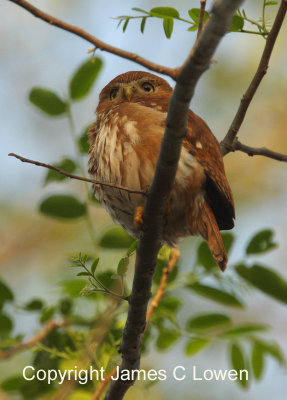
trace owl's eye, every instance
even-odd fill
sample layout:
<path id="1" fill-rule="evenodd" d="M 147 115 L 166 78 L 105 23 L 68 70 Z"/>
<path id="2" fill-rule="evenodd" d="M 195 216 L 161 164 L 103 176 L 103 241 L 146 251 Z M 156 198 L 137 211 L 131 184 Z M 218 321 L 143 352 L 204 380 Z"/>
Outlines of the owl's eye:
<path id="1" fill-rule="evenodd" d="M 143 90 L 147 92 L 154 92 L 155 88 L 154 87 L 151 83 L 147 82 L 144 82 L 142 85 Z"/>
<path id="2" fill-rule="evenodd" d="M 116 98 L 117 94 L 119 89 L 117 88 L 112 88 L 110 92 L 110 98 L 111 100 Z"/>

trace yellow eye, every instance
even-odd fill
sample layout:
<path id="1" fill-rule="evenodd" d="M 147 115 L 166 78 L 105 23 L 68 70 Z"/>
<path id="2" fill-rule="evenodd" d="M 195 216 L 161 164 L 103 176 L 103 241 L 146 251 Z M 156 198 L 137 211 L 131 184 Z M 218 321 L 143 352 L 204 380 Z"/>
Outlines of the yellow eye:
<path id="1" fill-rule="evenodd" d="M 154 92 L 155 90 L 154 86 L 150 83 L 148 82 L 144 82 L 142 85 L 143 90 L 147 92 Z"/>
<path id="2" fill-rule="evenodd" d="M 110 98 L 111 100 L 116 98 L 117 94 L 119 89 L 117 88 L 112 88 L 110 92 Z"/>

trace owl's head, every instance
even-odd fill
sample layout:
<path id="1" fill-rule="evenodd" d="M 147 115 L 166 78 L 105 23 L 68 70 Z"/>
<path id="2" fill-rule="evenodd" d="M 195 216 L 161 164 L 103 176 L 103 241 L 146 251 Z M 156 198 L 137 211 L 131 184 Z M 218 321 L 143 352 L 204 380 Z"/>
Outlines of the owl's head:
<path id="1" fill-rule="evenodd" d="M 119 75 L 106 85 L 101 92 L 99 98 L 99 106 L 104 104 L 111 107 L 112 106 L 124 102 L 135 102 L 144 104 L 148 106 L 151 101 L 156 102 L 162 98 L 169 99 L 173 88 L 163 79 L 153 74 L 142 71 L 129 71 L 129 72 Z"/>

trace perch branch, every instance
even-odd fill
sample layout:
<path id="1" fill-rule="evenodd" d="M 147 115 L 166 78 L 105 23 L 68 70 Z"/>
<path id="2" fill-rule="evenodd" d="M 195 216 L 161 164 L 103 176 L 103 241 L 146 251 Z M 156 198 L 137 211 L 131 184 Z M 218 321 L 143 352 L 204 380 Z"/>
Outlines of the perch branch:
<path id="1" fill-rule="evenodd" d="M 8 156 L 12 156 L 18 159 L 23 162 L 34 164 L 34 165 L 43 167 L 48 169 L 53 170 L 69 178 L 79 180 L 96 184 L 103 186 L 106 186 L 111 187 L 132 193 L 139 194 L 147 196 L 147 192 L 145 191 L 134 190 L 123 186 L 111 183 L 104 182 L 97 180 L 87 178 L 72 174 L 69 173 L 60 169 L 49 164 L 44 163 L 29 159 L 23 157 L 14 153 L 9 153 Z"/>
<path id="2" fill-rule="evenodd" d="M 169 276 L 176 264 L 178 260 L 180 254 L 178 248 L 173 248 L 172 251 L 171 257 L 166 266 L 163 268 L 160 283 L 157 290 L 155 295 L 148 310 L 146 318 L 146 322 L 148 323 L 154 311 L 157 307 L 160 301 L 165 293 L 165 290 Z M 98 400 L 105 389 L 111 380 L 112 377 L 116 374 L 117 370 L 117 365 L 101 382 L 99 386 L 93 396 L 91 400 Z"/>
<path id="3" fill-rule="evenodd" d="M 171 68 L 166 67 L 152 62 L 136 54 L 117 48 L 106 43 L 100 40 L 94 36 L 87 32 L 81 28 L 74 26 L 56 18 L 40 10 L 28 2 L 24 0 L 7 0 L 16 4 L 25 9 L 36 17 L 52 25 L 64 30 L 72 33 L 80 37 L 93 44 L 96 48 L 116 55 L 134 62 L 156 72 L 169 76 L 174 79 L 176 78 L 176 70 Z"/>
<path id="4" fill-rule="evenodd" d="M 280 5 L 275 19 L 271 30 L 267 37 L 265 47 L 263 52 L 256 72 L 248 88 L 242 98 L 240 105 L 231 125 L 225 137 L 221 143 L 221 150 L 223 155 L 225 155 L 231 151 L 232 151 L 232 143 L 236 137 L 237 134 L 245 117 L 248 108 L 263 78 L 267 71 L 269 62 L 273 48 L 286 14 L 287 8 L 287 0 L 282 0 Z"/>
<path id="5" fill-rule="evenodd" d="M 138 246 L 132 292 L 129 298 L 129 311 L 121 343 L 122 363 L 119 371 L 138 369 L 140 364 L 140 351 L 142 334 L 145 328 L 147 308 L 151 293 L 151 287 L 157 259 L 157 254 L 161 244 L 164 214 L 168 197 L 173 185 L 181 150 L 182 142 L 186 134 L 186 124 L 189 104 L 200 76 L 208 69 L 212 57 L 218 44 L 228 28 L 235 10 L 241 5 L 241 0 L 223 0 L 215 2 L 210 18 L 203 31 L 196 47 L 180 71 L 170 102 L 166 127 L 152 185 L 143 212 L 143 224 Z M 123 380 L 121 378 L 112 382 L 104 400 L 121 400 L 129 388 L 134 382 L 130 380 Z"/>
<path id="6" fill-rule="evenodd" d="M 243 144 L 235 138 L 230 148 L 229 147 L 229 151 L 240 151 L 245 153 L 250 156 L 254 156 L 257 155 L 267 157 L 278 161 L 287 162 L 287 155 L 276 152 L 275 152 L 264 147 L 258 148 L 248 146 Z"/>
<path id="7" fill-rule="evenodd" d="M 35 346 L 36 345 L 48 336 L 50 332 L 58 328 L 63 327 L 67 325 L 67 321 L 54 321 L 52 320 L 47 323 L 45 327 L 37 333 L 34 337 L 27 341 L 22 343 L 17 344 L 14 346 L 0 352 L 0 359 L 7 359 L 11 357 L 18 352 Z"/>

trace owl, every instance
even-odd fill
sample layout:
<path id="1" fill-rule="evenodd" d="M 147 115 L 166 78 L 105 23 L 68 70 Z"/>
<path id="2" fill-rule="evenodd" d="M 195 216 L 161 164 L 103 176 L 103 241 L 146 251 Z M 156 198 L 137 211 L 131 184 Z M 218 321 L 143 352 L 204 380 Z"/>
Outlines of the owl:
<path id="1" fill-rule="evenodd" d="M 172 88 L 165 80 L 151 73 L 140 71 L 131 71 L 118 76 L 103 88 L 100 94 L 96 121 L 89 130 L 90 149 L 89 154 L 89 172 L 95 179 L 137 190 L 145 190 L 152 182 L 166 123 L 166 119 Z M 206 240 L 214 259 L 222 270 L 226 269 L 227 257 L 219 230 L 233 229 L 235 215 L 232 194 L 225 174 L 223 162 L 218 142 L 205 122 L 189 109 L 186 131 L 174 184 L 167 202 L 161 241 L 170 246 L 175 246 L 181 238 L 191 235 L 200 235 Z M 141 226 L 135 222 L 136 211 L 144 205 L 146 199 L 144 195 L 132 193 L 116 188 L 99 185 L 94 185 L 95 196 L 106 209 L 114 221 L 122 226 L 132 237 L 139 238 Z"/>

